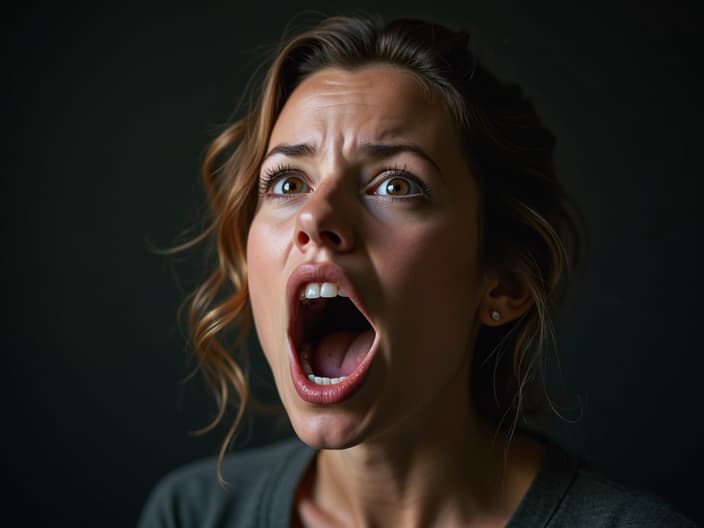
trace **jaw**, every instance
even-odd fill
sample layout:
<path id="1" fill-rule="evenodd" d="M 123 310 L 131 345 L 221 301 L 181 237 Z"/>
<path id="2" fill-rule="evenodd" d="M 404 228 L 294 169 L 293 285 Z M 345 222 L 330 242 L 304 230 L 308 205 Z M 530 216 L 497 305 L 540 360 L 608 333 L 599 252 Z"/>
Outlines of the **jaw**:
<path id="1" fill-rule="evenodd" d="M 368 437 L 369 428 L 377 412 L 379 394 L 383 391 L 384 381 L 387 377 L 382 336 L 377 333 L 371 347 L 361 363 L 340 383 L 328 385 L 319 385 L 311 381 L 302 370 L 298 352 L 289 338 L 286 339 L 287 353 L 287 365 L 279 361 L 279 377 L 277 383 L 282 401 L 291 424 L 297 435 L 303 442 L 316 449 L 345 449 L 358 445 Z"/>
<path id="2" fill-rule="evenodd" d="M 322 406 L 340 404 L 352 396 L 363 384 L 379 346 L 378 334 L 362 297 L 353 282 L 344 269 L 331 262 L 316 264 L 304 264 L 295 269 L 289 278 L 286 289 L 288 312 L 287 342 L 290 377 L 297 394 L 303 401 Z"/>
<path id="3" fill-rule="evenodd" d="M 350 370 L 340 371 L 346 373 L 341 376 L 335 376 L 337 382 L 321 382 L 321 378 L 331 379 L 327 376 L 317 376 L 315 372 L 310 373 L 311 360 L 306 358 L 309 348 L 304 346 L 302 351 L 296 345 L 296 339 L 289 335 L 288 340 L 290 376 L 297 394 L 303 401 L 320 406 L 332 406 L 343 403 L 359 390 L 365 381 L 379 348 L 379 336 L 374 332 L 373 341 L 370 347 L 358 363 Z M 312 355 L 325 353 L 320 344 L 318 349 Z M 338 354 L 348 354 L 344 351 L 337 351 Z"/>

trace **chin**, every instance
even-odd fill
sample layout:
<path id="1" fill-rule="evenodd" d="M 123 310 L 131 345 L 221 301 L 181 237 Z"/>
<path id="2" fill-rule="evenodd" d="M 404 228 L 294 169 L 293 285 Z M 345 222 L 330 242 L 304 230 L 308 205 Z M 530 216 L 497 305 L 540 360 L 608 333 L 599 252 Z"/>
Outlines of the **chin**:
<path id="1" fill-rule="evenodd" d="M 340 409 L 333 409 L 332 408 L 302 411 L 291 409 L 287 410 L 293 428 L 300 440 L 312 448 L 317 449 L 345 449 L 353 447 L 363 442 L 368 436 L 366 420 L 362 419 L 358 416 L 351 416 Z"/>

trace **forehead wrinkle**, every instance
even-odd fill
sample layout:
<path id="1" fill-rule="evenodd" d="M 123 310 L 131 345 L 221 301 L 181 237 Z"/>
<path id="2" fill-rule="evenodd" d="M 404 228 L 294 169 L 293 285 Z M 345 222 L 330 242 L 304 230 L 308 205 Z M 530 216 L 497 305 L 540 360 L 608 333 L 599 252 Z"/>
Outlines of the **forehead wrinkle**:
<path id="1" fill-rule="evenodd" d="M 379 106 L 369 103 L 351 102 L 333 101 L 335 102 L 325 103 L 319 102 L 314 105 L 316 108 L 323 109 L 337 107 L 370 107 Z"/>
<path id="2" fill-rule="evenodd" d="M 360 70 L 353 73 L 332 69 L 316 73 L 304 80 L 294 91 L 286 103 L 275 125 L 276 135 L 269 138 L 279 144 L 294 144 L 307 143 L 316 150 L 312 157 L 341 161 L 357 158 L 360 152 L 364 156 L 363 144 L 376 143 L 417 144 L 430 153 L 442 146 L 437 143 L 437 124 L 435 119 L 428 121 L 422 116 L 437 115 L 437 110 L 415 77 L 409 74 L 404 75 L 411 83 L 405 81 L 377 82 L 377 78 L 366 76 L 370 70 Z"/>
<path id="3" fill-rule="evenodd" d="M 330 134 L 334 134 L 334 143 L 342 145 L 344 151 L 361 149 L 360 145 L 389 142 L 398 143 L 417 143 L 420 138 L 413 132 L 422 132 L 423 130 L 420 123 L 401 116 L 390 116 L 378 115 L 366 120 L 358 120 L 355 111 L 346 111 L 342 112 L 317 116 L 315 119 L 319 146 L 331 142 Z M 355 109 L 360 105 L 350 104 Z"/>
<path id="4" fill-rule="evenodd" d="M 320 109 L 325 109 L 337 107 L 368 107 L 381 106 L 377 103 L 367 102 L 368 97 L 364 94 L 350 90 L 342 92 L 332 92 L 324 93 L 319 92 L 308 94 L 301 98 L 300 103 L 305 107 L 311 110 Z"/>
<path id="5" fill-rule="evenodd" d="M 413 132 L 422 131 L 416 123 L 401 119 L 392 121 L 375 118 L 364 121 L 351 120 L 346 122 L 347 118 L 355 114 L 349 112 L 329 114 L 314 117 L 314 124 L 306 129 L 305 136 L 284 134 L 285 140 L 279 142 L 279 145 L 306 145 L 305 152 L 292 154 L 295 157 L 324 160 L 333 164 L 354 162 L 359 158 L 367 159 L 370 155 L 369 145 L 415 145 L 424 142 L 421 136 Z M 427 145 L 432 150 L 433 146 Z"/>

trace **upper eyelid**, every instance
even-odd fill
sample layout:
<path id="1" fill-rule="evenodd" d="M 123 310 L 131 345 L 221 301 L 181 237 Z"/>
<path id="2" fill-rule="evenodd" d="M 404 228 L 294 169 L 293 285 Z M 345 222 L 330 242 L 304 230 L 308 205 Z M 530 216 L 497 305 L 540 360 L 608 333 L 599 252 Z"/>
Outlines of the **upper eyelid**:
<path id="1" fill-rule="evenodd" d="M 431 196 L 432 192 L 431 186 L 422 179 L 416 176 L 412 173 L 405 170 L 400 170 L 396 171 L 385 171 L 388 172 L 395 172 L 395 174 L 389 174 L 385 175 L 381 174 L 370 183 L 365 189 L 365 193 L 371 195 L 376 195 L 376 193 L 369 192 L 376 189 L 386 181 L 395 178 L 403 178 L 409 181 L 410 183 L 418 188 L 418 192 L 407 195 L 396 196 L 395 199 L 411 199 L 420 196 L 427 198 Z"/>
<path id="2" fill-rule="evenodd" d="M 306 184 L 310 186 L 311 184 L 305 176 L 305 172 L 284 162 L 282 162 L 270 167 L 262 167 L 259 172 L 258 183 L 258 188 L 260 193 L 266 192 L 281 178 L 288 175 L 296 175 L 306 182 Z"/>
<path id="3" fill-rule="evenodd" d="M 282 161 L 268 166 L 262 166 L 260 169 L 260 177 L 268 175 L 275 175 L 278 173 L 296 172 L 301 170 L 286 162 Z"/>
<path id="4" fill-rule="evenodd" d="M 295 166 L 286 161 L 282 160 L 268 167 L 262 167 L 258 178 L 260 191 L 267 190 L 281 177 L 289 175 L 294 175 L 301 178 L 309 187 L 314 188 L 313 182 L 305 170 Z M 406 178 L 420 187 L 424 191 L 428 188 L 428 184 L 424 178 L 418 176 L 412 171 L 408 169 L 408 164 L 400 164 L 394 163 L 374 169 L 372 177 L 365 182 L 364 187 L 366 189 L 370 186 L 383 182 L 385 179 L 396 176 Z"/>
<path id="5" fill-rule="evenodd" d="M 390 178 L 397 177 L 405 178 L 422 187 L 423 186 L 427 185 L 424 178 L 417 176 L 414 172 L 410 171 L 405 167 L 389 167 L 381 171 L 370 180 L 370 184 L 377 181 L 383 181 Z"/>

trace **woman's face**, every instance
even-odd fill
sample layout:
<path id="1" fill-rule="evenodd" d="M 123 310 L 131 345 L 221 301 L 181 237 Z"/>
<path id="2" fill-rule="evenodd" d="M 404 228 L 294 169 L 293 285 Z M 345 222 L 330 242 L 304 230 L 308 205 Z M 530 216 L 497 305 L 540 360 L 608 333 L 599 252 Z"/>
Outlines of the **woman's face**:
<path id="1" fill-rule="evenodd" d="M 285 408 L 299 437 L 314 448 L 346 448 L 400 427 L 418 425 L 425 415 L 465 408 L 464 402 L 452 401 L 448 387 L 459 384 L 468 400 L 469 359 L 478 323 L 477 310 L 484 288 L 478 264 L 477 188 L 461 152 L 451 116 L 441 101 L 433 100 L 411 73 L 389 66 L 375 65 L 356 70 L 324 69 L 306 78 L 292 94 L 275 123 L 261 171 L 259 204 L 248 235 L 247 254 L 250 299 L 257 332 Z"/>

